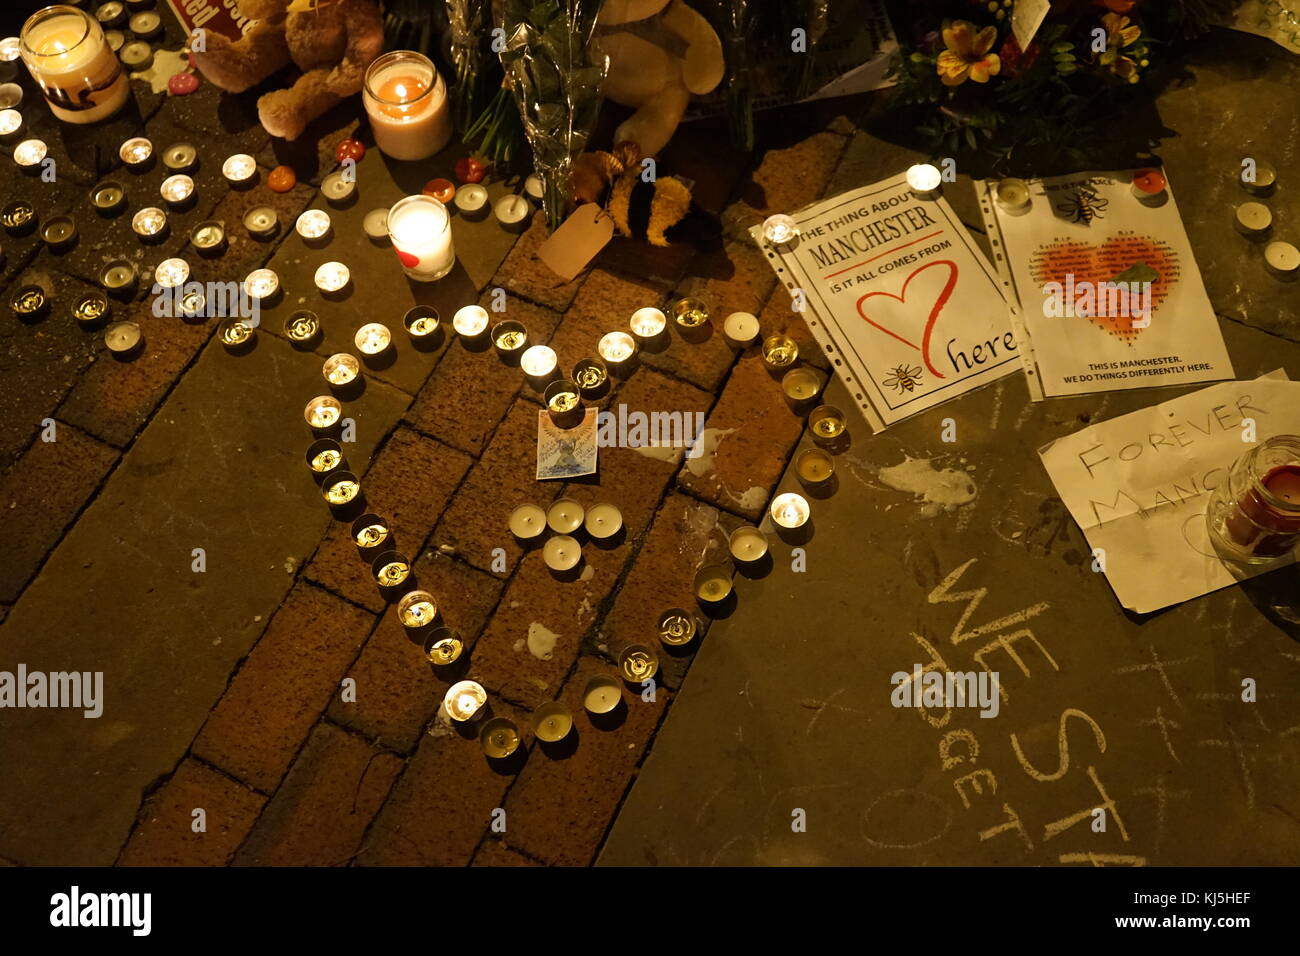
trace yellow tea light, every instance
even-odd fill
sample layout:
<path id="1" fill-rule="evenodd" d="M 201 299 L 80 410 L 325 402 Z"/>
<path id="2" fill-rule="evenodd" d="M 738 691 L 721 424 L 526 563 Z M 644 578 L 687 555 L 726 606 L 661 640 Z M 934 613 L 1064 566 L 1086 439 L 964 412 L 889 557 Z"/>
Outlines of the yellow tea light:
<path id="1" fill-rule="evenodd" d="M 621 674 L 625 680 L 634 683 L 638 683 L 651 679 L 657 671 L 658 665 L 658 658 L 653 649 L 645 645 L 637 644 L 632 644 L 625 647 L 619 655 L 618 661 Z"/>
<path id="2" fill-rule="evenodd" d="M 325 237 L 331 229 L 331 219 L 327 211 L 316 209 L 312 209 L 304 212 L 298 217 L 295 223 L 295 230 L 304 240 L 318 240 Z"/>
<path id="3" fill-rule="evenodd" d="M 797 344 L 787 336 L 777 333 L 767 337 L 764 341 L 762 348 L 764 361 L 770 368 L 777 369 L 789 368 L 796 361 L 798 354 Z"/>
<path id="4" fill-rule="evenodd" d="M 795 529 L 805 525 L 810 515 L 810 510 L 807 500 L 797 493 L 789 492 L 775 496 L 770 507 L 770 515 L 775 524 L 786 529 Z"/>
<path id="5" fill-rule="evenodd" d="M 545 345 L 535 345 L 526 349 L 520 357 L 520 366 L 526 375 L 536 378 L 543 378 L 552 374 L 557 366 L 557 356 L 553 349 Z"/>
<path id="6" fill-rule="evenodd" d="M 766 218 L 762 226 L 762 233 L 766 241 L 774 245 L 784 245 L 796 239 L 800 232 L 796 221 L 793 217 L 783 214 L 776 214 Z"/>
<path id="7" fill-rule="evenodd" d="M 821 405 L 811 411 L 807 422 L 815 439 L 832 440 L 837 438 L 845 432 L 845 414 L 837 407 L 830 405 Z"/>
<path id="8" fill-rule="evenodd" d="M 132 218 L 132 229 L 139 236 L 146 239 L 159 236 L 167 229 L 167 215 L 162 209 L 155 207 L 146 207 L 137 211 Z"/>
<path id="9" fill-rule="evenodd" d="M 579 390 L 575 383 L 565 380 L 553 381 L 544 391 L 544 400 L 553 420 L 558 424 L 565 425 L 576 422 L 581 415 Z"/>
<path id="10" fill-rule="evenodd" d="M 464 648 L 464 642 L 459 632 L 453 629 L 445 627 L 441 627 L 434 630 L 429 636 L 425 645 L 425 657 L 428 662 L 438 667 L 446 667 L 456 662 L 460 657 Z"/>
<path id="11" fill-rule="evenodd" d="M 392 340 L 391 333 L 387 327 L 380 323 L 368 323 L 360 328 L 354 336 L 354 343 L 356 347 L 363 355 L 373 357 L 382 354 L 390 347 Z"/>
<path id="12" fill-rule="evenodd" d="M 550 702 L 539 707 L 533 714 L 534 731 L 538 739 L 547 743 L 556 743 L 564 739 L 571 732 L 573 724 L 572 715 L 564 705 L 558 702 Z"/>
<path id="13" fill-rule="evenodd" d="M 599 340 L 597 350 L 601 359 L 611 367 L 620 368 L 632 358 L 636 350 L 636 343 L 632 336 L 626 332 L 609 332 Z"/>
<path id="14" fill-rule="evenodd" d="M 666 317 L 662 311 L 656 308 L 646 307 L 635 310 L 630 319 L 630 327 L 635 336 L 644 340 L 653 339 L 665 330 L 666 324 Z"/>
<path id="15" fill-rule="evenodd" d="M 22 114 L 17 110 L 10 108 L 0 109 L 0 137 L 4 137 L 11 136 L 19 131 L 23 124 Z"/>
<path id="16" fill-rule="evenodd" d="M 180 205 L 186 203 L 194 193 L 194 181 L 190 176 L 183 174 L 175 174 L 165 179 L 160 186 L 160 194 L 165 201 L 172 205 Z"/>
<path id="17" fill-rule="evenodd" d="M 389 537 L 389 528 L 379 520 L 372 517 L 360 528 L 354 527 L 353 539 L 356 545 L 361 548 L 370 550 L 384 543 Z M 365 521 L 364 517 L 358 521 Z"/>
<path id="18" fill-rule="evenodd" d="M 488 311 L 477 305 L 469 305 L 461 308 L 454 314 L 452 322 L 454 330 L 460 335 L 467 338 L 473 338 L 482 334 L 487 328 L 489 321 Z"/>
<path id="19" fill-rule="evenodd" d="M 234 154 L 227 158 L 222 164 L 222 174 L 231 184 L 240 185 L 248 183 L 256 173 L 256 160 L 249 154 Z"/>
<path id="20" fill-rule="evenodd" d="M 329 261 L 319 266 L 314 275 L 314 282 L 318 289 L 325 293 L 334 293 L 343 290 L 350 283 L 350 271 L 346 265 L 337 261 Z"/>
<path id="21" fill-rule="evenodd" d="M 465 680 L 452 685 L 448 690 L 444 698 L 443 707 L 445 712 L 452 721 L 459 723 L 470 721 L 481 715 L 482 710 L 487 702 L 487 693 L 481 685 L 473 681 Z"/>
<path id="22" fill-rule="evenodd" d="M 612 712 L 622 703 L 622 689 L 615 678 L 605 675 L 596 675 L 589 680 L 584 690 L 583 701 L 585 709 L 590 713 L 596 715 L 604 715 Z"/>
<path id="23" fill-rule="evenodd" d="M 906 173 L 906 180 L 911 190 L 918 199 L 931 199 L 936 198 L 942 181 L 942 174 L 938 168 L 930 164 L 917 164 L 910 167 Z"/>
<path id="24" fill-rule="evenodd" d="M 331 385 L 339 387 L 348 385 L 355 381 L 360 373 L 360 364 L 357 358 L 347 353 L 338 353 L 326 359 L 322 369 L 324 377 Z"/>
<path id="25" fill-rule="evenodd" d="M 670 608 L 660 616 L 657 626 L 659 637 L 662 643 L 669 646 L 682 646 L 687 644 L 694 638 L 697 629 L 694 617 L 690 612 L 680 608 Z"/>
<path id="26" fill-rule="evenodd" d="M 20 143 L 14 148 L 13 157 L 15 163 L 21 167 L 32 169 L 43 161 L 48 153 L 48 148 L 44 141 L 37 139 L 29 139 Z"/>
<path id="27" fill-rule="evenodd" d="M 493 759 L 504 759 L 514 753 L 519 747 L 521 740 L 517 726 L 507 718 L 497 717 L 486 722 L 480 734 L 480 744 L 486 756 Z"/>
<path id="28" fill-rule="evenodd" d="M 506 321 L 497 324 L 492 330 L 492 341 L 499 352 L 509 355 L 519 352 L 523 349 L 527 341 L 527 331 L 522 324 L 512 321 Z"/>
<path id="29" fill-rule="evenodd" d="M 564 534 L 557 534 L 547 540 L 543 548 L 543 556 L 544 562 L 552 571 L 563 572 L 569 571 L 576 567 L 582 557 L 581 546 L 575 538 Z"/>
<path id="30" fill-rule="evenodd" d="M 224 346 L 236 349 L 248 345 L 256 333 L 253 326 L 241 319 L 228 319 L 220 326 L 219 337 Z"/>
<path id="31" fill-rule="evenodd" d="M 806 448 L 796 456 L 795 463 L 796 473 L 801 480 L 810 485 L 818 485 L 830 479 L 834 472 L 834 463 L 830 455 L 818 448 Z"/>
<path id="32" fill-rule="evenodd" d="M 732 574 L 730 568 L 722 565 L 712 565 L 701 568 L 696 574 L 694 584 L 695 593 L 698 599 L 707 603 L 716 603 L 724 600 L 732 593 Z"/>
<path id="33" fill-rule="evenodd" d="M 155 268 L 154 275 L 156 284 L 164 289 L 170 289 L 181 285 L 190 277 L 190 268 L 185 260 L 180 258 L 169 258 L 164 260 Z"/>
<path id="34" fill-rule="evenodd" d="M 760 560 L 767 554 L 769 545 L 766 535 L 759 528 L 751 526 L 741 526 L 731 533 L 729 537 L 729 549 L 732 557 L 738 561 L 750 563 Z"/>
<path id="35" fill-rule="evenodd" d="M 623 525 L 623 519 L 620 511 L 615 505 L 608 503 L 597 503 L 586 511 L 584 523 L 587 533 L 591 538 L 599 540 L 607 539 L 617 534 Z"/>
<path id="36" fill-rule="evenodd" d="M 262 268 L 254 270 L 247 275 L 243 284 L 244 291 L 251 298 L 259 300 L 265 300 L 273 298 L 279 290 L 280 286 L 278 275 L 271 269 Z"/>
<path id="37" fill-rule="evenodd" d="M 684 328 L 697 328 L 709 321 L 709 312 L 707 306 L 702 300 L 692 297 L 684 297 L 673 304 L 673 312 L 675 323 Z"/>
<path id="38" fill-rule="evenodd" d="M 426 591 L 420 590 L 413 590 L 404 595 L 397 605 L 397 613 L 400 621 L 406 628 L 421 628 L 433 623 L 437 616 L 437 605 L 433 595 Z"/>
<path id="39" fill-rule="evenodd" d="M 593 393 L 601 389 L 606 383 L 608 379 L 608 374 L 604 364 L 594 359 L 585 359 L 576 364 L 573 371 L 573 380 L 583 393 Z"/>
<path id="40" fill-rule="evenodd" d="M 547 525 L 555 534 L 566 535 L 571 534 L 584 524 L 585 512 L 583 506 L 577 501 L 567 498 L 560 498 L 553 502 L 547 512 Z"/>
<path id="41" fill-rule="evenodd" d="M 546 527 L 546 514 L 540 506 L 529 503 L 518 506 L 511 514 L 508 521 L 510 531 L 520 540 L 530 540 L 542 534 Z"/>
<path id="42" fill-rule="evenodd" d="M 345 504 L 354 500 L 360 490 L 360 482 L 350 478 L 336 478 L 325 489 L 324 496 L 327 502 L 332 505 Z"/>
<path id="43" fill-rule="evenodd" d="M 309 466 L 313 472 L 320 474 L 327 473 L 337 468 L 341 465 L 343 458 L 341 451 L 335 447 L 326 447 L 315 454 L 309 461 Z"/>
<path id="44" fill-rule="evenodd" d="M 782 377 L 782 388 L 787 398 L 794 402 L 804 402 L 813 399 L 820 393 L 823 383 L 823 379 L 817 372 L 805 367 L 793 368 Z"/>
<path id="45" fill-rule="evenodd" d="M 406 580 L 410 572 L 410 563 L 398 555 L 389 560 L 384 561 L 382 557 L 376 561 L 383 561 L 375 573 L 376 582 L 384 587 L 396 587 Z"/>
<path id="46" fill-rule="evenodd" d="M 304 412 L 304 416 L 308 425 L 315 429 L 329 428 L 338 422 L 341 416 L 341 404 L 331 396 L 318 396 L 307 403 Z"/>
<path id="47" fill-rule="evenodd" d="M 301 344 L 309 342 L 315 338 L 320 329 L 319 319 L 315 312 L 308 310 L 297 310 L 290 315 L 285 324 L 285 335 L 293 342 Z"/>

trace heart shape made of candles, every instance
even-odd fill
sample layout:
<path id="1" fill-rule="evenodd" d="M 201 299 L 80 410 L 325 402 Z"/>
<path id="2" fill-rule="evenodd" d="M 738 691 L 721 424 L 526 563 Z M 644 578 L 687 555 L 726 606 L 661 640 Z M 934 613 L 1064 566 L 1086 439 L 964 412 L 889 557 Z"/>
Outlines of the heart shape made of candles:
<path id="1" fill-rule="evenodd" d="M 938 380 L 946 377 L 935 368 L 930 358 L 930 346 L 935 325 L 944 307 L 953 293 L 958 276 L 958 268 L 955 262 L 948 260 L 935 260 L 917 268 L 905 278 L 899 294 L 882 291 L 866 293 L 857 300 L 856 307 L 861 317 L 869 324 L 889 336 L 920 352 L 927 368 Z M 920 331 L 920 343 L 914 342 L 915 332 L 902 326 L 906 319 L 896 314 L 890 315 L 888 309 L 876 310 L 871 314 L 864 310 L 864 303 L 871 299 L 882 296 L 902 304 L 906 303 L 909 286 L 918 278 L 931 270 L 939 270 L 934 276 L 943 283 L 935 294 L 926 319 Z"/>
<path id="2" fill-rule="evenodd" d="M 1056 282 L 1065 287 L 1071 274 L 1076 290 L 1087 281 L 1095 291 L 1105 282 L 1120 281 L 1125 274 L 1156 275 L 1151 281 L 1150 314 L 1143 319 L 1135 319 L 1132 308 L 1119 310 L 1117 314 L 1094 314 L 1086 317 L 1098 328 L 1130 344 L 1151 324 L 1160 304 L 1167 296 L 1170 289 L 1170 276 L 1177 274 L 1178 264 L 1169 245 L 1145 236 L 1127 235 L 1112 237 L 1098 244 L 1070 240 L 1045 244 L 1037 249 L 1030 263 L 1030 273 L 1039 291 L 1047 282 Z M 1093 312 L 1104 312 L 1099 303 Z"/>

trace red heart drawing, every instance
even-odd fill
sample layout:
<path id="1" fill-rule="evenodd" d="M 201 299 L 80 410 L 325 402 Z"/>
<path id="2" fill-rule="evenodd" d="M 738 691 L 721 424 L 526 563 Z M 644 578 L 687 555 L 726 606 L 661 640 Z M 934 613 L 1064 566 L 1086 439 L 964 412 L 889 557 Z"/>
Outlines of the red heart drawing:
<path id="1" fill-rule="evenodd" d="M 418 257 L 409 253 L 404 252 L 394 246 L 394 249 L 399 260 L 405 267 L 412 268 L 416 267 L 420 261 Z"/>
<path id="2" fill-rule="evenodd" d="M 1158 275 L 1152 282 L 1149 320 L 1153 320 L 1158 307 L 1168 294 L 1170 287 L 1169 277 L 1177 272 L 1177 265 L 1170 247 L 1162 242 L 1145 236 L 1125 235 L 1110 238 L 1097 245 L 1075 241 L 1057 242 L 1038 247 L 1030 261 L 1030 273 L 1039 290 L 1048 282 L 1058 282 L 1065 288 L 1067 275 L 1073 275 L 1076 290 L 1086 280 L 1095 290 L 1137 263 L 1143 263 Z M 1087 317 L 1095 326 L 1131 344 L 1151 322 L 1135 325 L 1133 315 L 1098 314 Z"/>
<path id="3" fill-rule="evenodd" d="M 921 353 L 926 366 L 935 377 L 941 379 L 946 377 L 933 366 L 929 353 L 932 334 L 939 315 L 954 290 L 958 275 L 958 266 L 952 260 L 934 260 L 916 269 L 906 278 L 898 295 L 882 291 L 866 293 L 857 300 L 856 307 L 861 317 L 874 327 L 895 339 L 915 349 Z M 909 284 L 919 275 L 929 269 L 942 266 L 948 268 L 948 277 L 943 288 L 931 308 L 923 329 L 922 342 L 918 345 L 902 335 L 872 319 L 861 307 L 866 300 L 875 296 L 886 296 L 905 304 Z"/>

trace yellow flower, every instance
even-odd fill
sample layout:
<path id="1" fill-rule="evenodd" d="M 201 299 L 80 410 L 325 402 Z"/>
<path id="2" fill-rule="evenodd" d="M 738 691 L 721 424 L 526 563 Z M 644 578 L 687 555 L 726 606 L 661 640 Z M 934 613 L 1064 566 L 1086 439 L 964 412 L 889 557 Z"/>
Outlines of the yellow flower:
<path id="1" fill-rule="evenodd" d="M 1122 49 L 1132 46 L 1139 39 L 1141 31 L 1139 26 L 1131 24 L 1129 18 L 1116 13 L 1108 13 L 1101 18 L 1107 33 L 1106 51 L 1100 55 L 1099 61 L 1119 77 L 1133 83 L 1138 82 L 1138 68 L 1133 59 L 1121 53 Z"/>
<path id="2" fill-rule="evenodd" d="M 975 26 L 967 21 L 956 21 L 943 30 L 943 39 L 947 49 L 940 54 L 937 61 L 937 71 L 944 85 L 957 86 L 969 78 L 979 83 L 985 83 L 1000 71 L 1000 61 L 998 56 L 990 52 L 997 37 L 997 29 L 991 25 L 977 32 Z"/>

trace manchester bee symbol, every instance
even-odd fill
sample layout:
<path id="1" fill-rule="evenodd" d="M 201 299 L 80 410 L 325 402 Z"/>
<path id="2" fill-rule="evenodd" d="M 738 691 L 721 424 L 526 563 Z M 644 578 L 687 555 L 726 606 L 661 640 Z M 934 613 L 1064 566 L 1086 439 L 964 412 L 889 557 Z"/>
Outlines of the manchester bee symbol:
<path id="1" fill-rule="evenodd" d="M 1109 201 L 1099 196 L 1091 186 L 1081 186 L 1074 191 L 1070 201 L 1056 204 L 1055 208 L 1074 222 L 1090 225 L 1093 220 L 1103 218 Z"/>
<path id="2" fill-rule="evenodd" d="M 906 392 L 911 394 L 921 382 L 922 376 L 922 369 L 918 366 L 909 367 L 906 363 L 890 370 L 891 374 L 882 383 L 900 393 Z"/>

